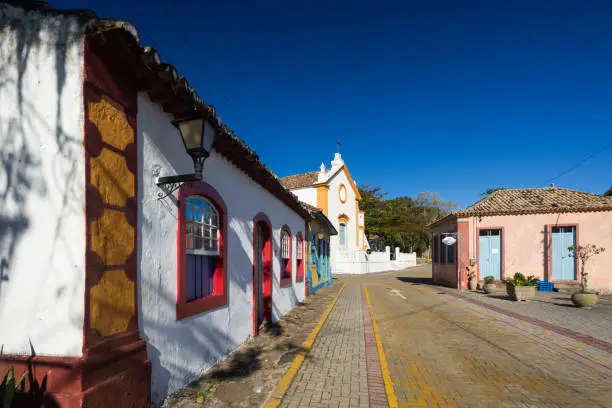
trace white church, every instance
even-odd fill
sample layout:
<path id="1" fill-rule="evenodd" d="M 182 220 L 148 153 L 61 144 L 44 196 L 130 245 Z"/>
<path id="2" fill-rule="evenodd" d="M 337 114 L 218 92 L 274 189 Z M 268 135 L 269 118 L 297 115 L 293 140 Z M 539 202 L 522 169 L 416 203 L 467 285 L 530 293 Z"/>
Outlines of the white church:
<path id="1" fill-rule="evenodd" d="M 341 273 L 337 266 L 340 259 L 351 257 L 365 251 L 369 246 L 364 231 L 365 227 L 364 212 L 359 209 L 359 202 L 361 198 L 356 184 L 349 172 L 340 153 L 336 153 L 331 163 L 331 168 L 328 168 L 322 163 L 319 171 L 314 171 L 285 177 L 280 179 L 282 184 L 299 198 L 302 202 L 321 209 L 338 230 L 338 236 L 331 236 L 330 249 L 330 256 L 332 264 L 332 272 Z"/>
<path id="2" fill-rule="evenodd" d="M 353 274 L 375 272 L 412 266 L 416 264 L 416 254 L 400 254 L 399 249 L 395 249 L 393 258 L 391 254 L 391 248 L 379 253 L 369 251 L 370 247 L 365 232 L 365 212 L 359 209 L 360 194 L 355 181 L 352 177 L 340 153 L 336 152 L 329 168 L 322 163 L 319 170 L 285 177 L 280 180 L 284 187 L 296 195 L 302 202 L 321 209 L 337 230 L 339 234 L 331 237 L 330 248 L 330 257 L 332 268 L 332 274 L 336 273 L 340 274 L 347 273 Z"/>

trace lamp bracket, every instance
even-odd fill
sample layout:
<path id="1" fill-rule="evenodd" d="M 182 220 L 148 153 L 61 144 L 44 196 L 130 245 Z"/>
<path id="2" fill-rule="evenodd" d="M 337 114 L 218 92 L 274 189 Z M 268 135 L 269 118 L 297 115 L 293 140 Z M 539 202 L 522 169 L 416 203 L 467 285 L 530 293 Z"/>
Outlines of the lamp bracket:
<path id="1" fill-rule="evenodd" d="M 186 174 L 173 176 L 157 177 L 155 181 L 156 185 L 162 189 L 163 191 L 158 192 L 158 199 L 162 199 L 167 197 L 174 192 L 180 188 L 184 183 L 189 182 L 194 182 L 203 180 L 201 174 L 194 173 L 192 174 Z"/>

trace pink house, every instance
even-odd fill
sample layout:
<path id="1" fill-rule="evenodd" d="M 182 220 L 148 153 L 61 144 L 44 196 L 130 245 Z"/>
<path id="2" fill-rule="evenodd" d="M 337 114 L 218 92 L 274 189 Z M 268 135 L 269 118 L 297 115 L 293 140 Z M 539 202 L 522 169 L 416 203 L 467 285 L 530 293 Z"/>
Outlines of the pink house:
<path id="1" fill-rule="evenodd" d="M 467 288 L 467 268 L 470 263 L 476 264 L 477 280 L 481 281 L 487 276 L 492 276 L 498 281 L 508 278 L 517 272 L 535 276 L 556 283 L 578 283 L 580 279 L 580 264 L 571 256 L 568 246 L 575 245 L 594 244 L 605 247 L 607 251 L 592 259 L 587 266 L 589 273 L 589 288 L 600 291 L 612 291 L 612 197 L 603 196 L 556 187 L 498 190 L 465 209 L 454 212 L 430 225 L 432 236 L 433 279 L 437 283 L 459 288 Z M 457 238 L 457 242 L 451 246 L 444 245 L 441 241 L 448 233 Z"/>

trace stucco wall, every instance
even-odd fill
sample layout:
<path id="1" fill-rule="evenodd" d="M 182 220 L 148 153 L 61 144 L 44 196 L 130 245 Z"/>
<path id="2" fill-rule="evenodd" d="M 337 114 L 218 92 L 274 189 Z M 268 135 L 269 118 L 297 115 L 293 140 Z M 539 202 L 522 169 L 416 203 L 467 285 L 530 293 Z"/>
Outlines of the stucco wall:
<path id="1" fill-rule="evenodd" d="M 85 176 L 83 141 L 83 96 L 82 92 L 83 38 L 75 19 L 45 16 L 0 4 L 0 196 L 0 344 L 5 354 L 30 354 L 30 341 L 38 355 L 80 356 L 82 352 L 83 333 L 85 238 L 84 192 Z"/>
<path id="2" fill-rule="evenodd" d="M 299 189 L 291 190 L 292 193 L 296 195 L 299 199 L 301 201 L 316 207 L 317 205 L 317 195 L 316 188 L 312 187 L 307 188 L 303 188 Z"/>
<path id="3" fill-rule="evenodd" d="M 304 283 L 295 283 L 295 257 L 293 257 L 293 285 L 281 288 L 279 255 L 280 241 L 280 229 L 285 223 L 289 226 L 294 237 L 292 241 L 295 255 L 295 236 L 299 231 L 304 235 L 305 221 L 247 176 L 213 151 L 204 166 L 204 180 L 216 189 L 227 205 L 228 231 L 226 242 L 228 249 L 228 306 L 177 321 L 175 305 L 177 288 L 177 205 L 172 196 L 159 201 L 157 195 L 160 190 L 154 183 L 155 176 L 193 173 L 193 165 L 182 144 L 180 137 L 165 114 L 145 96 L 139 95 L 139 112 L 138 119 L 140 155 L 139 160 L 139 192 L 141 205 L 139 209 L 139 273 L 140 283 L 139 306 L 141 336 L 147 343 L 147 349 L 152 365 L 152 401 L 158 405 L 165 396 L 192 381 L 248 338 L 252 331 L 252 220 L 258 212 L 265 212 L 272 222 L 274 255 L 273 270 L 273 316 L 276 320 L 304 298 Z"/>
<path id="4" fill-rule="evenodd" d="M 488 216 L 481 219 L 471 218 L 470 227 L 470 257 L 478 255 L 476 251 L 476 243 L 478 239 L 477 228 L 496 227 L 504 227 L 503 246 L 506 276 L 510 277 L 516 272 L 521 272 L 525 274 L 533 274 L 541 278 L 545 277 L 548 266 L 547 258 L 545 252 L 545 233 L 547 225 L 566 224 L 578 224 L 578 245 L 593 244 L 605 247 L 607 251 L 590 260 L 587 265 L 589 276 L 589 286 L 593 289 L 605 289 L 612 290 L 612 212 L 585 212 L 579 213 L 545 214 L 505 216 Z"/>
<path id="5" fill-rule="evenodd" d="M 351 255 L 357 247 L 356 238 L 358 215 L 356 209 L 356 201 L 355 194 L 344 171 L 340 171 L 337 175 L 333 177 L 329 183 L 329 196 L 328 218 L 339 232 L 339 225 L 338 216 L 345 213 L 349 218 L 346 228 L 346 250 Z M 332 262 L 335 262 L 339 255 L 339 235 L 331 236 L 331 256 Z M 345 185 L 347 193 L 347 198 L 345 203 L 340 202 L 339 193 L 339 185 Z"/>

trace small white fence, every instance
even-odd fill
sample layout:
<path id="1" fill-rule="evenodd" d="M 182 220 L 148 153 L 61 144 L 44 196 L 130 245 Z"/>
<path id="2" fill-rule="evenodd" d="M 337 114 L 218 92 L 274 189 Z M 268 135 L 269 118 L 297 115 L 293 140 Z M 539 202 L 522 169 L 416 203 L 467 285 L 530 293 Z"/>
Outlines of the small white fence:
<path id="1" fill-rule="evenodd" d="M 395 260 L 391 260 L 391 254 L 390 247 L 387 246 L 385 252 L 372 252 L 368 254 L 362 251 L 356 251 L 352 254 L 343 253 L 339 253 L 332 265 L 332 274 L 358 274 L 371 273 L 404 269 L 410 267 L 417 265 L 416 258 L 416 253 L 401 253 L 399 247 L 395 247 Z"/>

